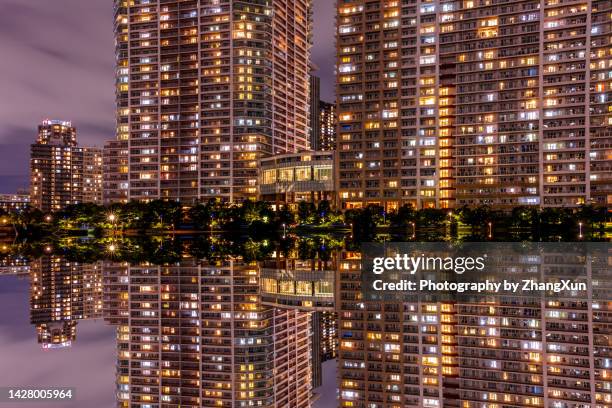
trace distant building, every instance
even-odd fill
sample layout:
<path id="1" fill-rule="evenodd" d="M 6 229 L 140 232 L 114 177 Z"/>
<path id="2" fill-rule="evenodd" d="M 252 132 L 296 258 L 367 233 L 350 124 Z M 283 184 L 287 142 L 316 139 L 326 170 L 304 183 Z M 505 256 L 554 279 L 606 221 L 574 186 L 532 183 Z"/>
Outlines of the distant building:
<path id="1" fill-rule="evenodd" d="M 0 194 L 0 211 L 3 210 L 10 213 L 22 210 L 26 208 L 30 203 L 30 194 L 18 194 Z"/>
<path id="2" fill-rule="evenodd" d="M 320 108 L 320 78 L 312 74 L 310 76 L 309 110 L 310 126 L 310 132 L 309 137 L 311 150 L 321 150 L 319 145 L 321 137 Z"/>
<path id="3" fill-rule="evenodd" d="M 306 201 L 317 203 L 323 200 L 333 201 L 335 197 L 334 188 L 334 172 L 333 168 L 334 158 L 334 152 L 308 151 L 295 154 L 287 154 L 261 159 L 260 164 L 259 199 L 271 202 L 295 204 L 301 201 Z"/>
<path id="4" fill-rule="evenodd" d="M 320 387 L 323 383 L 322 363 L 331 359 L 335 359 L 337 355 L 337 346 L 338 342 L 337 331 L 337 313 L 330 311 L 316 311 L 312 313 L 311 321 L 312 331 L 312 359 L 313 387 Z"/>
<path id="5" fill-rule="evenodd" d="M 68 205 L 86 202 L 102 203 L 102 151 L 96 148 L 84 147 L 78 147 L 76 128 L 72 126 L 71 122 L 54 120 L 46 120 L 38 127 L 38 137 L 36 143 L 31 145 L 30 169 L 30 197 L 32 206 L 46 212 L 60 210 Z"/>
<path id="6" fill-rule="evenodd" d="M 319 101 L 319 123 L 318 125 L 320 129 L 319 133 L 317 150 L 326 151 L 335 150 L 337 117 L 336 116 L 335 104 L 322 101 Z"/>
<path id="7" fill-rule="evenodd" d="M 337 334 L 337 314 L 332 311 L 327 311 L 323 312 L 318 312 L 319 316 L 321 338 L 320 347 L 320 351 L 323 361 L 334 359 L 337 355 L 337 343 L 338 339 Z"/>
<path id="8" fill-rule="evenodd" d="M 310 81 L 310 97 L 309 101 L 310 127 L 310 149 L 314 151 L 327 151 L 335 149 L 336 119 L 335 104 L 326 102 L 321 100 L 320 87 L 320 78 L 311 74 Z"/>
<path id="9" fill-rule="evenodd" d="M 0 276 L 5 275 L 25 275 L 29 274 L 31 262 L 28 258 L 21 256 L 12 255 L 8 255 L 3 257 L 0 261 Z M 5 244 L 0 244 L 0 253 L 9 250 L 9 247 Z M 0 221 L 0 225 L 2 225 L 1 220 Z"/>

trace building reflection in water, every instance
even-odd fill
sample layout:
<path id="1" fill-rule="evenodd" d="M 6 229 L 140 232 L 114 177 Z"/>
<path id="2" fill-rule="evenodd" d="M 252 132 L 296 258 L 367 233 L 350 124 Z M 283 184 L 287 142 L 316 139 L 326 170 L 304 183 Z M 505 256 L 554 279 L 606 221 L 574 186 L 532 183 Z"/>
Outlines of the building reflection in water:
<path id="1" fill-rule="evenodd" d="M 29 275 L 30 269 L 30 262 L 26 258 L 19 256 L 8 256 L 0 258 L 0 276 L 12 275 L 16 276 L 20 276 Z M 4 247 L 8 248 L 9 247 L 0 243 L 0 250 Z"/>
<path id="2" fill-rule="evenodd" d="M 117 407 L 311 407 L 313 386 L 321 384 L 320 361 L 337 355 L 339 407 L 386 408 L 415 407 L 499 408 L 506 407 L 600 408 L 612 406 L 612 336 L 611 255 L 591 259 L 566 251 L 545 250 L 526 255 L 502 254 L 496 272 L 515 281 L 528 277 L 551 276 L 558 278 L 586 277 L 588 293 L 532 296 L 507 295 L 474 299 L 463 297 L 432 300 L 425 297 L 381 301 L 369 300 L 362 292 L 362 256 L 359 252 L 339 251 L 321 260 L 300 260 L 275 253 L 266 261 L 251 264 L 237 258 L 211 263 L 185 256 L 181 262 L 163 266 L 112 262 L 84 265 L 47 255 L 31 263 L 31 318 L 44 348 L 67 346 L 75 339 L 77 320 L 100 317 L 117 327 Z"/>
<path id="3" fill-rule="evenodd" d="M 322 363 L 336 357 L 337 343 L 336 318 L 334 297 L 336 268 L 336 256 L 331 256 L 328 260 L 318 259 L 299 260 L 293 252 L 287 257 L 275 253 L 271 259 L 261 262 L 261 294 L 263 303 L 271 306 L 295 309 L 311 313 L 312 336 L 311 334 L 312 384 L 315 388 L 322 385 Z"/>
<path id="4" fill-rule="evenodd" d="M 260 294 L 260 273 L 257 265 L 230 259 L 213 265 L 190 259 L 186 259 L 178 265 L 166 266 L 114 264 L 104 264 L 105 318 L 117 327 L 118 365 L 117 369 L 118 407 L 135 407 L 179 406 L 184 407 L 311 407 L 310 333 L 310 314 L 297 309 L 275 308 L 263 303 Z"/>
<path id="5" fill-rule="evenodd" d="M 30 267 L 30 310 L 31 322 L 36 328 L 39 343 L 45 349 L 69 347 L 76 338 L 77 321 L 85 319 L 102 318 L 102 281 L 100 264 L 82 264 L 66 260 L 58 256 L 48 255 L 31 262 Z"/>
<path id="6" fill-rule="evenodd" d="M 588 297 L 582 292 L 567 296 L 499 296 L 483 298 L 479 301 L 463 300 L 429 301 L 425 299 L 382 301 L 365 300 L 361 293 L 362 261 L 360 252 L 344 252 L 339 261 L 339 294 L 338 298 L 339 334 L 339 369 L 340 407 L 372 408 L 429 407 L 493 408 L 512 407 L 552 407 L 557 408 L 612 407 L 612 304 L 610 294 L 610 279 L 612 259 L 609 253 L 598 258 L 590 265 L 581 254 L 542 251 L 528 256 L 500 255 L 504 267 L 497 272 L 513 278 L 543 276 L 561 278 L 587 277 Z"/>

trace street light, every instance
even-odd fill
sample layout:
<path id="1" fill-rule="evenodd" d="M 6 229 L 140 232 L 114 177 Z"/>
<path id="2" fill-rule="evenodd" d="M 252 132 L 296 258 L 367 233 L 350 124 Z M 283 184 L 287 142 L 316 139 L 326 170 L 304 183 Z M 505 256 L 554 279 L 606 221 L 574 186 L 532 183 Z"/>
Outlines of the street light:
<path id="1" fill-rule="evenodd" d="M 413 239 L 416 238 L 416 226 L 415 222 L 412 222 L 410 223 L 412 227 L 412 237 Z"/>
<path id="2" fill-rule="evenodd" d="M 283 230 L 283 234 L 282 238 L 285 239 L 286 237 L 286 224 L 284 223 L 282 224 Z"/>
<path id="3" fill-rule="evenodd" d="M 108 218 L 108 220 L 112 225 L 112 234 L 115 235 L 117 234 L 116 225 L 117 218 L 116 214 L 112 213 L 110 213 L 107 218 Z"/>
<path id="4" fill-rule="evenodd" d="M 488 234 L 488 238 L 492 238 L 492 222 L 488 222 L 488 227 L 489 231 Z"/>
<path id="5" fill-rule="evenodd" d="M 52 221 L 52 216 L 50 215 L 46 215 L 44 219 L 47 223 Z"/>
<path id="6" fill-rule="evenodd" d="M 579 238 L 582 239 L 583 237 L 582 229 L 583 223 L 581 222 L 579 222 Z"/>

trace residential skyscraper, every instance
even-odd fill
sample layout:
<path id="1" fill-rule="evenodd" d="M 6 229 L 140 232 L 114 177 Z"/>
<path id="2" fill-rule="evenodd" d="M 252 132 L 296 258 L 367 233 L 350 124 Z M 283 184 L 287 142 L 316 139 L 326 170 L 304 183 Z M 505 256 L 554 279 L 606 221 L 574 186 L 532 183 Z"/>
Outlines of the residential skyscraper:
<path id="1" fill-rule="evenodd" d="M 440 64 L 450 67 L 455 64 L 456 120 L 455 124 L 456 158 L 456 193 L 458 205 L 483 203 L 501 206 L 532 205 L 567 207 L 593 202 L 606 205 L 611 188 L 610 152 L 603 147 L 612 140 L 609 132 L 603 130 L 612 124 L 610 83 L 604 81 L 606 68 L 612 60 L 609 47 L 611 4 L 604 1 L 586 1 L 567 3 L 550 0 L 491 4 L 465 3 L 452 12 L 453 21 L 440 25 Z"/>
<path id="2" fill-rule="evenodd" d="M 32 206 L 46 212 L 59 210 L 68 205 L 86 202 L 102 203 L 102 150 L 95 148 L 78 146 L 76 129 L 70 122 L 54 120 L 46 120 L 38 127 L 38 137 L 35 143 L 31 145 L 30 168 L 30 197 Z"/>
<path id="3" fill-rule="evenodd" d="M 396 1 L 338 1 L 337 96 L 339 124 L 338 147 L 339 194 L 342 206 L 347 208 L 379 203 L 391 210 L 401 205 L 448 208 L 465 205 L 489 204 L 498 207 L 510 207 L 519 205 L 572 206 L 588 203 L 609 204 L 612 196 L 609 143 L 611 85 L 605 80 L 611 59 L 608 42 L 611 31 L 609 2 L 593 0 L 560 4 L 557 0 L 512 0 L 504 2 L 453 1 L 401 3 Z"/>
<path id="4" fill-rule="evenodd" d="M 165 266 L 116 264 L 104 264 L 105 290 L 105 318 L 117 327 L 117 407 L 136 407 L 144 404 L 189 407 L 239 407 L 258 406 L 266 408 L 288 407 L 307 408 L 311 406 L 310 313 L 262 304 L 259 289 L 260 274 L 258 265 L 230 259 L 213 265 L 186 258 L 179 264 Z"/>
<path id="5" fill-rule="evenodd" d="M 106 158 L 106 162 L 118 166 L 119 172 L 108 172 L 107 187 L 122 190 L 107 194 L 108 200 L 180 199 L 185 202 L 213 198 L 230 201 L 257 197 L 257 162 L 261 157 L 307 149 L 308 145 L 308 116 L 310 25 L 310 2 L 281 0 L 261 2 L 191 0 L 187 1 L 115 0 L 115 25 L 117 72 L 117 140 L 123 146 L 106 149 L 109 154 L 127 152 L 126 156 Z"/>

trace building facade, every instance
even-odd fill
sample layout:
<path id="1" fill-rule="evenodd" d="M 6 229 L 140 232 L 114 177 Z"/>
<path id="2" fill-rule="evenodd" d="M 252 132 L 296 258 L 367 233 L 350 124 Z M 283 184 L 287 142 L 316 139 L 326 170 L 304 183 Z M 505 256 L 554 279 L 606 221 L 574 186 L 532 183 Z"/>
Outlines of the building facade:
<path id="1" fill-rule="evenodd" d="M 38 137 L 36 143 L 31 145 L 30 168 L 30 198 L 32 206 L 45 212 L 56 211 L 72 204 L 87 202 L 102 203 L 102 150 L 90 147 L 79 147 L 77 143 L 77 132 L 70 122 L 54 120 L 46 120 L 38 127 Z"/>
<path id="2" fill-rule="evenodd" d="M 103 203 L 103 149 L 95 148 L 86 147 L 82 148 L 83 160 L 83 181 L 82 202 L 101 204 Z"/>
<path id="3" fill-rule="evenodd" d="M 390 210 L 404 204 L 422 207 L 452 208 L 457 206 L 487 204 L 502 208 L 520 205 L 575 206 L 586 203 L 609 204 L 611 199 L 610 136 L 610 83 L 605 78 L 609 69 L 610 3 L 605 1 L 560 2 L 553 0 L 513 0 L 508 2 L 448 1 L 342 1 L 338 2 L 337 44 L 338 162 L 339 199 L 345 208 L 378 203 Z"/>
<path id="4" fill-rule="evenodd" d="M 108 194 L 109 200 L 181 199 L 186 202 L 212 198 L 230 201 L 257 197 L 257 163 L 261 157 L 307 149 L 309 133 L 308 114 L 310 34 L 310 2 L 306 0 L 265 2 L 219 1 L 135 1 L 115 0 L 115 26 L 117 73 L 117 141 L 125 145 L 106 149 L 109 154 L 127 152 L 126 156 L 106 158 L 106 162 L 117 166 L 118 172 L 108 172 L 106 186 L 121 190 Z"/>
<path id="5" fill-rule="evenodd" d="M 302 201 L 317 203 L 325 199 L 333 203 L 335 198 L 334 185 L 334 152 L 304 151 L 296 154 L 287 154 L 261 159 L 259 164 L 260 170 L 258 186 L 259 193 L 258 198 L 261 200 L 292 205 Z"/>
<path id="6" fill-rule="evenodd" d="M 78 154 L 73 154 L 78 152 L 76 130 L 70 122 L 50 120 L 42 123 L 38 129 L 38 138 L 35 144 L 31 144 L 30 169 L 30 192 L 31 202 L 34 207 L 46 212 L 58 210 L 67 205 L 76 204 L 82 189 L 82 157 Z"/>
<path id="7" fill-rule="evenodd" d="M 257 265 L 235 260 L 223 261 L 215 265 L 186 259 L 181 264 L 165 266 L 116 264 L 105 264 L 105 317 L 112 324 L 117 325 L 117 383 L 118 407 L 131 407 L 172 405 L 184 407 L 246 407 L 255 406 L 271 408 L 289 407 L 306 408 L 311 407 L 310 314 L 296 310 L 276 308 L 262 304 L 259 292 L 259 271 Z"/>

